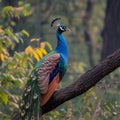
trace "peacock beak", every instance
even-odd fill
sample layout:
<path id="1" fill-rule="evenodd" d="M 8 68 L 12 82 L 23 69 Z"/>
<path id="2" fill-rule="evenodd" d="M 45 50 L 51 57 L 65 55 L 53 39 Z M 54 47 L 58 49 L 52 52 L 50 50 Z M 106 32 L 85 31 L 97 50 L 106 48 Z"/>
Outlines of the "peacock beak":
<path id="1" fill-rule="evenodd" d="M 71 31 L 67 26 L 66 31 Z"/>

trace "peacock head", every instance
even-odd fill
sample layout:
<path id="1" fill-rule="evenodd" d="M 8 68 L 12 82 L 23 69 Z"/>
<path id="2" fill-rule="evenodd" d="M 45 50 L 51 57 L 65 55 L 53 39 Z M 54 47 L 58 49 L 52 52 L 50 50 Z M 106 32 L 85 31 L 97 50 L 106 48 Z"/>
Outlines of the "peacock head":
<path id="1" fill-rule="evenodd" d="M 61 18 L 57 18 L 53 19 L 53 21 L 51 23 L 51 27 L 53 27 L 54 23 L 56 27 L 57 25 L 57 31 L 58 33 L 62 33 L 66 31 L 70 31 L 70 29 L 66 26 L 62 24 L 60 24 L 59 20 L 61 20 Z"/>
<path id="2" fill-rule="evenodd" d="M 69 31 L 68 27 L 62 24 L 60 24 L 57 29 L 58 32 L 61 33 L 66 32 L 64 31 Z"/>

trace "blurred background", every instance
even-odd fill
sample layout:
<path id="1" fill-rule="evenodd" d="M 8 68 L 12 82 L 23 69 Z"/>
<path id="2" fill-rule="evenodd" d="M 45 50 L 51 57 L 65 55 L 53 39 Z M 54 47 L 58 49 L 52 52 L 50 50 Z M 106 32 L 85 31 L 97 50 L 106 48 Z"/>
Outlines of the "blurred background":
<path id="1" fill-rule="evenodd" d="M 0 0 L 0 120 L 9 120 L 12 112 L 18 109 L 19 103 L 23 90 L 24 86 L 27 81 L 32 70 L 34 66 L 44 55 L 48 53 L 55 48 L 56 44 L 55 27 L 51 28 L 50 23 L 54 17 L 62 17 L 61 23 L 67 25 L 72 31 L 64 33 L 64 35 L 68 43 L 69 49 L 69 63 L 67 72 L 64 78 L 61 83 L 61 88 L 67 86 L 75 81 L 82 74 L 97 64 L 107 56 L 113 52 L 120 47 L 120 15 L 119 11 L 120 7 L 120 1 L 116 0 L 116 2 L 113 0 L 68 0 L 64 1 L 60 0 L 18 0 Z M 105 78 L 101 81 L 93 88 L 92 88 L 84 94 L 64 103 L 54 110 L 48 113 L 43 116 L 43 120 L 118 120 L 120 117 L 120 75 L 119 76 L 120 69 L 118 69 Z"/>

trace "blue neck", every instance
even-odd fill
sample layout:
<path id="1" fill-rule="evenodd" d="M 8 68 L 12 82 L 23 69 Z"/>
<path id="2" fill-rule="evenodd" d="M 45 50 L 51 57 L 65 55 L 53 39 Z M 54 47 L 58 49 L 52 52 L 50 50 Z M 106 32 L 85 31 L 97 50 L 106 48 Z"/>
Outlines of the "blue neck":
<path id="1" fill-rule="evenodd" d="M 64 59 L 65 57 L 66 63 L 68 60 L 68 48 L 67 43 L 62 33 L 57 32 L 56 35 L 58 40 L 56 49 L 55 50 L 62 55 L 63 55 Z"/>

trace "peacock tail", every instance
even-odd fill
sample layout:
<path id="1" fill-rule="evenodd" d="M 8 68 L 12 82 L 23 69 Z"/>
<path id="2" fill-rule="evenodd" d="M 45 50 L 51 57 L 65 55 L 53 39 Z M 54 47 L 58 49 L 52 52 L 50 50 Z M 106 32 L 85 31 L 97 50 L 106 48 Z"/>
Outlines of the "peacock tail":
<path id="1" fill-rule="evenodd" d="M 39 120 L 39 118 L 40 112 L 39 114 L 40 110 L 41 112 L 40 107 L 41 94 L 38 84 L 38 70 L 39 66 L 37 66 L 33 71 L 27 84 L 25 87 L 25 88 L 22 99 L 20 105 L 21 112 L 20 110 L 21 115 L 21 119 L 24 120 Z"/>
<path id="2" fill-rule="evenodd" d="M 41 93 L 42 95 L 42 96 L 47 92 L 48 88 L 49 81 L 48 80 L 50 76 L 49 72 L 50 73 L 52 73 L 53 70 L 58 62 L 59 54 L 54 54 L 57 52 L 53 51 L 52 52 L 48 54 L 48 55 L 43 58 L 42 58 L 40 62 L 38 62 L 33 71 L 31 74 L 30 79 L 29 79 L 27 84 L 26 84 L 22 99 L 20 104 L 21 114 L 21 119 L 24 120 L 40 120 L 39 118 L 41 115 L 40 110 L 41 112 L 40 104 L 41 106 L 40 100 L 41 102 Z M 46 99 L 49 99 L 45 97 L 43 98 L 46 100 L 42 100 L 42 105 L 46 103 L 47 102 Z M 54 57 L 54 61 L 53 62 L 49 62 L 53 59 Z M 55 56 L 57 55 L 58 57 Z"/>

